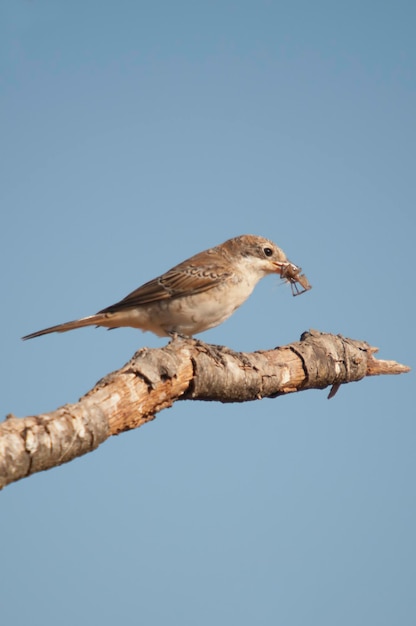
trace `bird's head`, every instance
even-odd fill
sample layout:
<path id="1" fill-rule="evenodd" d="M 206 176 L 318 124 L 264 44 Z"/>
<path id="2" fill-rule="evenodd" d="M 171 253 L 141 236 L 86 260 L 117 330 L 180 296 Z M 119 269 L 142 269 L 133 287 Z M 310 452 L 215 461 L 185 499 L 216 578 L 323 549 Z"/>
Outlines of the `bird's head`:
<path id="1" fill-rule="evenodd" d="M 276 273 L 291 284 L 292 291 L 293 295 L 298 295 L 311 288 L 306 276 L 301 274 L 301 268 L 292 263 L 288 260 L 284 251 L 271 241 L 260 236 L 250 235 L 242 235 L 227 241 L 223 244 L 225 251 L 249 272 L 256 273 L 259 278 L 269 274 Z"/>

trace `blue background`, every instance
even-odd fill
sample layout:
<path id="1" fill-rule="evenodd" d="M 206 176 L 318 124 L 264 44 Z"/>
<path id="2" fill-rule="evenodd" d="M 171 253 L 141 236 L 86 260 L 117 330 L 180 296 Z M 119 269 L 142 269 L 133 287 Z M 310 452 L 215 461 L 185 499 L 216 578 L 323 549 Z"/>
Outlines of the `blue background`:
<path id="1" fill-rule="evenodd" d="M 122 1 L 3 0 L 0 11 L 1 95 L 1 357 L 1 416 L 43 413 L 76 400 L 107 373 L 123 365 L 140 346 L 163 346 L 167 341 L 132 330 L 85 329 L 22 343 L 18 337 L 40 328 L 96 312 L 188 256 L 238 234 L 253 233 L 272 238 L 306 273 L 314 289 L 297 299 L 275 278 L 264 279 L 248 302 L 225 323 L 200 337 L 239 350 L 266 349 L 294 341 L 309 328 L 342 334 L 380 347 L 380 357 L 412 365 L 414 359 L 415 263 L 416 50 L 414 2 L 237 1 Z M 243 405 L 179 402 L 142 428 L 109 440 L 91 455 L 9 486 L 0 495 L 1 562 L 0 609 L 2 624 L 161 624 L 408 625 L 416 624 L 415 585 L 415 440 L 414 373 L 398 377 L 371 378 L 342 388 L 333 400 L 317 390 Z"/>

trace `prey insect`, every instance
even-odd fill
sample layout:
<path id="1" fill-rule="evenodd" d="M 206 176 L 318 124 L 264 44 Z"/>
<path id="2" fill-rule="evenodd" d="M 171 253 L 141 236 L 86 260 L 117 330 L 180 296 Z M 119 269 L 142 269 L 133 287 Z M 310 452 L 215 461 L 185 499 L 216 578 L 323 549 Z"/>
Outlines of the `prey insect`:
<path id="1" fill-rule="evenodd" d="M 299 267 L 292 263 L 288 262 L 282 269 L 280 274 L 281 278 L 285 280 L 290 283 L 292 294 L 293 296 L 297 296 L 304 293 L 312 288 L 307 278 L 304 274 L 301 274 L 302 268 Z"/>

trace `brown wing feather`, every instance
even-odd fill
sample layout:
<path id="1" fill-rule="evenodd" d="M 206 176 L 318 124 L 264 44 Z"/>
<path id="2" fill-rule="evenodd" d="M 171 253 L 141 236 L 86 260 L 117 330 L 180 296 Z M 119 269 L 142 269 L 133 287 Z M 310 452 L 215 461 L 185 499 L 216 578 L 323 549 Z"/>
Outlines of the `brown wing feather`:
<path id="1" fill-rule="evenodd" d="M 166 299 L 186 296 L 207 291 L 230 276 L 231 272 L 225 268 L 224 264 L 219 265 L 218 263 L 212 264 L 212 257 L 210 265 L 204 265 L 203 269 L 198 265 L 193 265 L 189 263 L 192 261 L 182 263 L 168 271 L 164 275 L 151 280 L 132 292 L 120 301 L 98 312 L 100 313 L 114 312 L 125 309 L 152 303 Z"/>

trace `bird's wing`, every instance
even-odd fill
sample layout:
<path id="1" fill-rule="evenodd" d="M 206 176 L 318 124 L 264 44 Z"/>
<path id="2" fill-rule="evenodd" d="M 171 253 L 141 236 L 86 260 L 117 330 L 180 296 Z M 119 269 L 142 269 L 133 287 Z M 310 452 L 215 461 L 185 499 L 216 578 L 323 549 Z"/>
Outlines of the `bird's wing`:
<path id="1" fill-rule="evenodd" d="M 203 267 L 185 262 L 173 268 L 164 274 L 146 283 L 128 295 L 119 302 L 104 309 L 98 313 L 114 312 L 124 309 L 131 308 L 152 303 L 170 298 L 184 297 L 207 291 L 228 278 L 232 275 L 230 268 L 218 263 L 207 265 Z"/>

